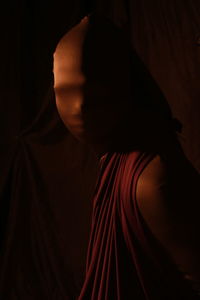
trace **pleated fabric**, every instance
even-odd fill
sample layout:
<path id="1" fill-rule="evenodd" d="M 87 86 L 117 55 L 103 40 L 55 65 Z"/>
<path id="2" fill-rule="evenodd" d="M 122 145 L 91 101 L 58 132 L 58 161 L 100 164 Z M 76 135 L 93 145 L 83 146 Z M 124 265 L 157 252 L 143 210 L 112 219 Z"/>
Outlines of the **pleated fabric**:
<path id="1" fill-rule="evenodd" d="M 128 153 L 109 153 L 103 156 L 100 162 L 100 172 L 94 196 L 92 223 L 91 235 L 88 250 L 86 273 L 85 281 L 80 295 L 78 300 L 153 300 L 161 299 L 166 300 L 179 299 L 184 300 L 198 299 L 170 259 L 165 251 L 156 239 L 155 239 L 146 225 L 137 205 L 136 194 L 136 186 L 139 176 L 145 167 L 155 155 L 137 151 Z"/>

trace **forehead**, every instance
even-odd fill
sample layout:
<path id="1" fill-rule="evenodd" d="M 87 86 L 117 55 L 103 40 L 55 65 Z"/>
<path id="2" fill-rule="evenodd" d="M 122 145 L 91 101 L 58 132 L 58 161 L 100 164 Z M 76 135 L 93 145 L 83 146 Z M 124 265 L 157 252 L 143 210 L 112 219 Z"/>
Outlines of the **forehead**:
<path id="1" fill-rule="evenodd" d="M 82 61 L 80 56 L 78 52 L 74 51 L 72 47 L 64 47 L 58 51 L 55 52 L 54 57 L 54 65 L 53 69 L 54 75 L 54 85 L 56 86 L 66 84 L 72 84 L 76 83 L 78 84 L 82 84 L 85 82 L 85 78 L 84 74 L 81 69 Z"/>
<path id="2" fill-rule="evenodd" d="M 82 61 L 82 50 L 85 33 L 87 29 L 87 23 L 82 22 L 76 26 L 66 33 L 59 42 L 56 48 L 54 55 L 53 72 L 54 70 L 54 81 L 56 85 L 65 82 L 70 82 L 70 81 L 74 82 L 76 81 L 81 83 L 85 81 L 83 72 L 81 71 Z"/>
<path id="3" fill-rule="evenodd" d="M 120 84 L 125 78 L 128 72 L 127 56 L 122 45 L 120 43 L 120 37 L 116 36 L 113 39 L 111 34 L 103 34 L 101 28 L 93 29 L 88 30 L 88 20 L 85 18 L 82 22 L 73 28 L 63 36 L 58 45 L 54 54 L 54 80 L 55 86 L 66 84 L 83 84 L 87 83 L 87 87 L 95 87 L 97 88 L 103 85 L 108 88 L 112 83 L 117 82 Z"/>

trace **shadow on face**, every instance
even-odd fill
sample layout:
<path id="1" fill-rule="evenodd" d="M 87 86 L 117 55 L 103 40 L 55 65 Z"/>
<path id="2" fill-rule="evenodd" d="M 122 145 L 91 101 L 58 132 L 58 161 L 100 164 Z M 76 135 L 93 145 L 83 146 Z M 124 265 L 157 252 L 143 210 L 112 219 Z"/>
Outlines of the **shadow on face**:
<path id="1" fill-rule="evenodd" d="M 171 112 L 162 94 L 150 75 L 146 70 L 136 54 L 132 55 L 131 47 L 120 30 L 102 17 L 94 16 L 96 17 L 85 18 L 62 38 L 57 47 L 54 56 L 54 71 L 56 103 L 58 111 L 64 123 L 69 130 L 74 135 L 80 140 L 85 141 L 90 144 L 96 149 L 104 152 L 110 149 L 124 151 L 158 144 L 161 140 L 164 141 L 165 135 L 169 130 L 168 121 L 171 117 Z"/>
<path id="2" fill-rule="evenodd" d="M 98 143 L 104 143 L 112 138 L 112 135 L 118 125 L 123 122 L 127 104 L 130 97 L 130 89 L 129 68 L 127 50 L 123 45 L 123 41 L 116 29 L 109 25 L 104 21 L 97 20 L 93 24 L 89 24 L 88 19 L 85 19 L 62 38 L 58 46 L 54 55 L 54 71 L 56 102 L 59 114 L 67 127 L 75 136 L 81 140 L 85 140 L 91 144 Z"/>

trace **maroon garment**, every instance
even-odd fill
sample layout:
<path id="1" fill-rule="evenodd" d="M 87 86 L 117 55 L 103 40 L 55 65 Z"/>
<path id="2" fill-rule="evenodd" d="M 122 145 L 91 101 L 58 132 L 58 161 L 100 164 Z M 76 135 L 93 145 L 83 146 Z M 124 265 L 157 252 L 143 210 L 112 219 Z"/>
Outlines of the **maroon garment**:
<path id="1" fill-rule="evenodd" d="M 184 300 L 200 299 L 193 293 L 191 288 L 172 262 L 163 248 L 153 236 L 143 220 L 138 208 L 136 198 L 136 183 L 141 172 L 154 156 L 153 154 L 144 153 L 139 152 L 121 153 L 108 153 L 100 160 L 101 168 L 95 192 L 91 234 L 88 252 L 85 282 L 78 300 L 166 300 Z"/>

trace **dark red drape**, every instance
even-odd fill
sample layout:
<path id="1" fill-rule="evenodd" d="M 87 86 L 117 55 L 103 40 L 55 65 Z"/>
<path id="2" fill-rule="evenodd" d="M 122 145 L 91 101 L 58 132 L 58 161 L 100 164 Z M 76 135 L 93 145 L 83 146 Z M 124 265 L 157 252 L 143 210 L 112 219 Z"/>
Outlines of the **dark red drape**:
<path id="1" fill-rule="evenodd" d="M 4 300 L 27 299 L 47 299 L 54 300 L 75 299 L 79 293 L 83 281 L 86 252 L 89 233 L 91 209 L 91 198 L 97 171 L 97 159 L 88 147 L 75 140 L 64 127 L 56 111 L 53 89 L 52 62 L 55 47 L 61 37 L 73 23 L 78 21 L 88 10 L 89 4 L 83 1 L 57 1 L 49 3 L 38 1 L 19 1 L 6 2 L 1 12 L 1 70 L 0 109 L 1 113 L 0 182 L 0 231 L 1 235 L 0 264 L 0 298 Z M 162 90 L 174 114 L 183 124 L 182 144 L 186 154 L 196 169 L 200 170 L 199 140 L 200 135 L 199 116 L 200 104 L 199 97 L 200 49 L 197 42 L 200 31 L 200 4 L 198 0 L 186 1 L 154 0 L 150 2 L 146 0 L 99 1 L 98 8 L 115 22 L 126 29 L 137 52 Z"/>

